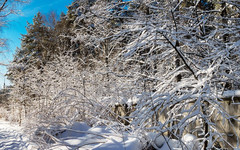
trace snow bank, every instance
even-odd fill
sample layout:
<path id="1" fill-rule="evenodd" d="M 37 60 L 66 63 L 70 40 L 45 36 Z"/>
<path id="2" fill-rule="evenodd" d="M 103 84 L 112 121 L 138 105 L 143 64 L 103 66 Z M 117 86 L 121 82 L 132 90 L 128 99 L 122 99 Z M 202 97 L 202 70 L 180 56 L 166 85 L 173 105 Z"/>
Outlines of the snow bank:
<path id="1" fill-rule="evenodd" d="M 48 150 L 66 150 L 70 149 L 87 150 L 138 150 L 142 149 L 143 144 L 140 140 L 136 135 L 131 135 L 126 132 L 121 133 L 116 133 L 114 130 L 110 129 L 105 126 L 101 126 L 91 127 L 85 123 L 77 122 L 60 130 L 59 135 L 56 135 L 60 142 L 53 144 Z M 22 128 L 16 125 L 13 125 L 6 121 L 0 120 L 0 149 L 7 150 L 36 150 L 37 146 L 29 142 L 27 137 L 23 135 Z M 168 137 L 160 135 L 156 133 L 147 133 L 147 141 L 152 145 L 160 150 L 186 150 L 184 149 L 199 150 L 197 139 L 194 135 L 186 134 L 181 140 L 183 143 L 173 139 L 169 139 Z"/>
<path id="2" fill-rule="evenodd" d="M 61 149 L 63 150 L 68 149 L 72 149 L 87 150 L 85 149 L 94 150 L 135 150 L 140 149 L 140 141 L 135 137 L 129 135 L 129 134 L 125 133 L 121 134 L 117 133 L 110 129 L 109 129 L 105 126 L 103 126 L 91 127 L 84 123 L 75 123 L 71 126 L 69 126 L 64 129 L 61 129 L 65 132 L 62 132 L 57 138 L 62 142 L 60 143 L 54 144 L 51 148 L 51 150 L 56 150 Z"/>
<path id="3" fill-rule="evenodd" d="M 146 145 L 143 143 L 148 143 L 159 150 L 183 150 L 187 149 L 192 150 L 199 150 L 199 144 L 195 136 L 190 134 L 186 134 L 180 141 L 174 139 L 170 139 L 166 136 L 159 135 L 158 133 L 154 133 L 150 132 L 145 135 L 147 135 L 145 140 L 139 138 L 139 136 L 130 134 L 128 132 L 116 133 L 115 130 L 107 128 L 106 126 L 101 126 L 91 127 L 84 123 L 80 122 L 73 123 L 75 124 L 60 130 L 64 131 L 57 137 L 61 142 L 53 145 L 49 150 L 65 150 L 69 149 L 88 150 L 141 150 Z"/>
<path id="4" fill-rule="evenodd" d="M 147 136 L 149 142 L 150 140 L 151 145 L 152 145 L 160 150 L 187 150 L 185 149 L 194 150 L 200 150 L 198 141 L 197 143 L 197 139 L 194 135 L 190 134 L 187 134 L 182 137 L 181 142 L 177 140 L 173 139 L 169 139 L 167 136 L 163 136 L 156 133 L 148 133 Z"/>

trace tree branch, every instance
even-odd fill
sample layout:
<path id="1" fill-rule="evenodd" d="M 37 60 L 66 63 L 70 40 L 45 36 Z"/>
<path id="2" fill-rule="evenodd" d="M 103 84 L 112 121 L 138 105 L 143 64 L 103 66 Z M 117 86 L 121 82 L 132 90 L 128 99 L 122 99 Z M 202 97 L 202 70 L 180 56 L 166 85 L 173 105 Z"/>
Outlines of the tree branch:
<path id="1" fill-rule="evenodd" d="M 198 80 L 198 79 L 191 67 L 189 66 L 181 51 L 170 41 L 168 37 L 161 32 L 160 32 L 163 36 L 168 42 L 175 50 L 178 54 L 184 63 L 185 65 L 190 71 L 193 75 L 196 80 Z"/>
<path id="2" fill-rule="evenodd" d="M 8 0 L 5 0 L 1 7 L 0 8 L 0 12 L 3 10 Z"/>

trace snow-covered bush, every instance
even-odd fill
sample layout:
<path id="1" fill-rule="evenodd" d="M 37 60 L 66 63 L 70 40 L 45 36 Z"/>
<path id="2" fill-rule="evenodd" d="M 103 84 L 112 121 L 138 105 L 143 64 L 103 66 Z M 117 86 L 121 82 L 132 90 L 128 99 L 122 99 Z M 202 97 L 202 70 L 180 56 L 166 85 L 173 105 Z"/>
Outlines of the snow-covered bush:
<path id="1" fill-rule="evenodd" d="M 88 14 L 94 14 L 103 20 L 107 18 L 118 23 L 118 30 L 111 30 L 111 35 L 104 35 L 113 40 L 128 37 L 128 39 L 123 45 L 120 57 L 127 62 L 123 68 L 127 68 L 133 78 L 132 82 L 136 89 L 142 86 L 142 92 L 146 92 L 150 93 L 141 99 L 136 106 L 136 110 L 132 115 L 133 120 L 131 124 L 134 131 L 144 132 L 153 130 L 160 133 L 168 134 L 170 138 L 177 138 L 179 141 L 187 131 L 198 136 L 200 146 L 204 149 L 213 148 L 217 142 L 222 142 L 222 147 L 233 146 L 225 137 L 229 133 L 222 133 L 216 124 L 217 120 L 217 116 L 221 116 L 223 121 L 231 126 L 235 139 L 238 143 L 237 127 L 232 124 L 232 120 L 239 121 L 237 117 L 231 115 L 223 109 L 221 96 L 227 89 L 236 90 L 240 88 L 239 79 L 240 72 L 239 67 L 239 25 L 238 20 L 240 16 L 236 16 L 235 12 L 239 12 L 238 4 L 234 1 L 220 1 L 215 3 L 206 1 L 194 1 L 190 4 L 185 1 L 166 1 L 144 0 L 142 1 L 134 0 L 132 1 L 107 3 L 105 8 L 88 7 L 90 10 Z M 159 119 L 164 114 L 165 119 Z M 195 128 L 192 123 L 196 123 Z"/>

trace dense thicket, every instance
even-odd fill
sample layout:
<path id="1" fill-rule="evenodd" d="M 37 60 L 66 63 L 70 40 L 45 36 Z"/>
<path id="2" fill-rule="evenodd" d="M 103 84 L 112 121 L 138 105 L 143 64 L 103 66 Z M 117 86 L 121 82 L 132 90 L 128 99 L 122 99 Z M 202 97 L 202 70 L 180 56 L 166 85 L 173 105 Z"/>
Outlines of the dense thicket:
<path id="1" fill-rule="evenodd" d="M 112 1 L 96 0 L 75 0 L 69 7 L 66 15 L 62 14 L 59 20 L 51 27 L 40 12 L 33 18 L 33 24 L 27 24 L 27 34 L 22 36 L 22 45 L 17 51 L 8 74 L 13 83 L 12 94 L 12 102 L 19 110 L 14 109 L 12 113 L 18 113 L 21 120 L 23 115 L 28 119 L 34 120 L 37 125 L 47 127 L 51 125 L 56 126 L 66 124 L 70 124 L 75 121 L 84 121 L 90 124 L 101 123 L 109 125 L 116 125 L 116 121 L 125 130 L 144 136 L 145 132 L 153 131 L 179 140 L 187 132 L 197 135 L 202 149 L 209 149 L 215 147 L 220 142 L 222 147 L 231 147 L 237 143 L 230 143 L 227 133 L 223 133 L 216 123 L 220 119 L 228 123 L 235 140 L 239 144 L 237 130 L 232 121 L 239 122 L 238 118 L 229 114 L 221 104 L 224 92 L 230 90 L 238 90 L 240 86 L 240 53 L 239 49 L 240 45 L 239 36 L 240 32 L 239 11 L 240 2 L 233 0 L 216 0 L 212 1 L 204 0 L 179 1 L 151 0 Z M 125 109 L 126 115 L 116 117 L 113 107 L 121 104 Z M 135 106 L 130 116 L 128 111 L 131 106 Z"/>

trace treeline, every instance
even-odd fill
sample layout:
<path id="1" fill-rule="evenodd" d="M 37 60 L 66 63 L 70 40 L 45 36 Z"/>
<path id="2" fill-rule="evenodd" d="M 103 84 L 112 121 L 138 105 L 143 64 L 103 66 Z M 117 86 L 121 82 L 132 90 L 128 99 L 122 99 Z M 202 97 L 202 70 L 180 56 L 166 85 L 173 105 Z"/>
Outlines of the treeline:
<path id="1" fill-rule="evenodd" d="M 130 115 L 122 116 L 120 120 L 129 121 L 130 125 L 126 127 L 134 131 L 147 131 L 152 130 L 163 133 L 168 132 L 170 137 L 181 138 L 185 130 L 191 133 L 196 131 L 190 130 L 191 122 L 203 122 L 197 129 L 204 147 L 214 147 L 214 143 L 218 141 L 226 141 L 214 123 L 214 114 L 218 113 L 226 122 L 231 122 L 232 117 L 221 106 L 220 100 L 223 92 L 229 90 L 236 90 L 240 88 L 240 64 L 239 38 L 240 30 L 239 13 L 239 2 L 232 0 L 227 1 L 219 0 L 212 1 L 202 0 L 165 1 L 151 0 L 112 1 L 102 0 L 90 0 L 86 1 L 76 0 L 69 7 L 66 15 L 62 13 L 59 20 L 53 12 L 46 17 L 39 12 L 34 18 L 32 24 L 28 23 L 26 28 L 27 34 L 22 36 L 21 47 L 16 50 L 16 54 L 8 72 L 8 78 L 14 83 L 11 91 L 12 115 L 13 119 L 20 121 L 24 118 L 28 120 L 33 120 L 37 125 L 46 127 L 67 124 L 77 121 L 84 121 L 90 124 L 99 123 L 110 125 L 117 122 L 126 129 L 123 124 L 116 119 L 112 108 L 116 104 L 128 104 L 129 108 L 132 103 L 137 104 L 135 112 Z M 164 121 L 159 119 L 159 111 L 166 114 Z M 210 146 L 206 141 L 216 141 Z M 131 100 L 138 95 L 136 102 Z"/>

